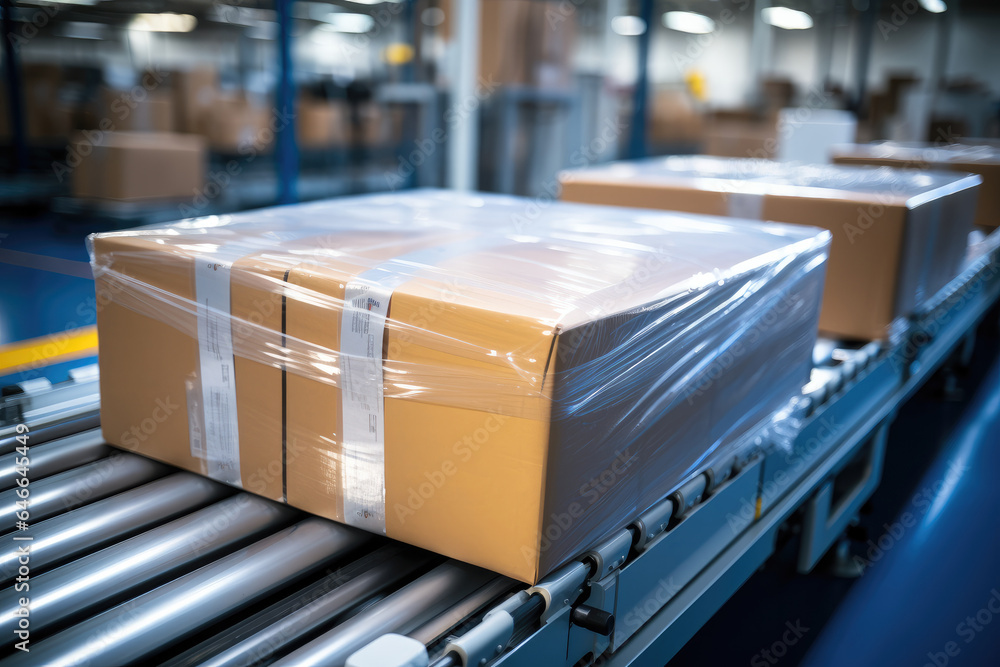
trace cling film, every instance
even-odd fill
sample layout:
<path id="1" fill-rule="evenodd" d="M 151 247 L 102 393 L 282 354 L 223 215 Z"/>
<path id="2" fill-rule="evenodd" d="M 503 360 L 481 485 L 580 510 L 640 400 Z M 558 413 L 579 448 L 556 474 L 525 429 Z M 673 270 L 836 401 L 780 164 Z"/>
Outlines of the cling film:
<path id="1" fill-rule="evenodd" d="M 112 443 L 160 394 L 187 395 L 186 407 L 139 445 L 140 452 L 330 518 L 532 582 L 582 551 L 706 468 L 743 451 L 808 380 L 830 235 L 808 227 L 730 221 L 708 216 L 553 203 L 524 225 L 529 200 L 499 196 L 417 191 L 333 200 L 94 235 L 88 239 L 98 290 L 108 305 L 99 313 L 104 434 Z"/>

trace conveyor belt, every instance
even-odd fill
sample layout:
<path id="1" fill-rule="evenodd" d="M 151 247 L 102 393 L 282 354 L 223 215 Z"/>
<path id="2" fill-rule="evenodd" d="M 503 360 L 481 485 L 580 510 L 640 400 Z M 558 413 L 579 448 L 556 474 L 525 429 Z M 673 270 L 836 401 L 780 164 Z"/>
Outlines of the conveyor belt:
<path id="1" fill-rule="evenodd" d="M 17 652 L 10 641 L 0 646 L 2 665 L 243 664 L 297 650 L 289 665 L 319 660 L 330 665 L 384 632 L 409 632 L 431 627 L 430 642 L 482 607 L 511 591 L 515 583 L 497 575 L 324 520 L 103 444 L 99 431 L 87 430 L 67 435 L 66 422 L 89 426 L 93 422 L 71 410 L 42 424 L 27 433 L 30 489 L 27 529 L 4 535 L 0 555 L 0 632 L 8 638 L 25 625 L 18 598 L 30 596 L 28 623 L 30 653 Z M 18 493 L 22 453 L 10 451 L 0 457 L 0 526 L 16 526 Z M 17 448 L 16 434 L 7 434 L 3 449 Z M 29 584 L 28 593 L 15 591 L 15 581 Z M 29 557 L 19 559 L 18 548 L 27 546 Z M 463 611 L 446 616 L 454 606 Z"/>
<path id="2" fill-rule="evenodd" d="M 426 648 L 434 667 L 474 664 L 531 665 L 588 664 L 603 654 L 609 664 L 662 664 L 770 554 L 780 525 L 804 515 L 802 569 L 807 571 L 841 530 L 849 509 L 869 496 L 880 471 L 879 447 L 895 409 L 975 328 L 1000 291 L 996 237 L 990 245 L 934 307 L 911 323 L 921 345 L 820 345 L 813 381 L 804 389 L 801 413 L 788 416 L 798 430 L 791 454 L 804 456 L 802 467 L 787 467 L 788 453 L 767 454 L 766 450 L 698 476 L 609 540 L 531 589 L 491 573 L 305 514 L 104 444 L 96 431 L 96 374 L 81 372 L 74 382 L 53 386 L 31 385 L 0 404 L 0 515 L 0 576 L 5 580 L 0 602 L 0 635 L 10 637 L 25 629 L 31 653 L 18 652 L 11 641 L 0 644 L 0 665 L 147 664 L 228 666 L 258 664 L 335 666 L 388 633 L 407 635 Z M 823 492 L 850 469 L 867 469 L 853 494 L 836 506 Z M 812 436 L 825 419 L 844 428 L 824 439 Z M 24 471 L 20 460 L 18 435 L 27 435 L 29 466 Z M 31 495 L 26 515 L 18 504 L 26 487 Z M 20 606 L 21 597 L 30 597 L 30 613 Z M 743 525 L 731 523 L 749 507 Z M 16 591 L 13 583 L 30 584 L 28 591 Z M 14 423 L 26 424 L 30 431 L 19 434 Z M 360 665 L 417 664 L 388 661 Z"/>

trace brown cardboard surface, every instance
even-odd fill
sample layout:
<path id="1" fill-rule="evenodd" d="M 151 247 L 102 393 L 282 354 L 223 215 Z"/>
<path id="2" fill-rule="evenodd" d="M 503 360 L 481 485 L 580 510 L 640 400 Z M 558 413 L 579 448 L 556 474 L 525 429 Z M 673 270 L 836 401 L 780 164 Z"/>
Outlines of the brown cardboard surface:
<path id="1" fill-rule="evenodd" d="M 774 123 L 766 121 L 712 120 L 705 125 L 703 151 L 707 155 L 722 157 L 767 159 L 775 157 L 777 145 L 777 131 Z"/>
<path id="2" fill-rule="evenodd" d="M 526 85 L 531 79 L 526 49 L 517 47 L 523 45 L 531 13 L 531 0 L 483 0 L 480 5 L 479 62 L 479 78 L 484 81 L 495 81 L 503 84 Z"/>
<path id="3" fill-rule="evenodd" d="M 267 107 L 257 105 L 240 95 L 221 95 L 215 99 L 208 114 L 207 127 L 207 137 L 209 146 L 214 150 L 229 154 L 248 154 L 268 151 L 274 140 L 274 133 L 271 127 L 272 113 Z"/>
<path id="4" fill-rule="evenodd" d="M 883 339 L 893 319 L 910 313 L 919 301 L 943 287 L 957 273 L 971 224 L 971 208 L 978 188 L 968 188 L 941 198 L 947 207 L 943 225 L 936 223 L 934 202 L 911 208 L 906 197 L 862 189 L 833 189 L 784 195 L 764 194 L 760 217 L 765 220 L 809 225 L 829 230 L 833 236 L 819 328 L 829 335 L 858 339 Z M 730 215 L 729 192 L 754 191 L 747 179 L 763 177 L 750 161 L 717 161 L 712 164 L 747 164 L 746 172 L 719 179 L 709 172 L 698 176 L 654 170 L 645 177 L 627 176 L 602 169 L 566 172 L 561 179 L 563 201 L 673 210 L 716 215 Z M 778 163 L 768 163 L 780 171 Z"/>
<path id="5" fill-rule="evenodd" d="M 480 54 L 479 71 L 481 79 L 509 85 L 533 85 L 562 88 L 571 84 L 571 59 L 576 37 L 576 13 L 574 8 L 556 1 L 522 0 L 480 0 Z M 447 15 L 453 5 L 449 2 L 443 5 Z"/>
<path id="6" fill-rule="evenodd" d="M 130 236 L 95 240 L 94 252 L 106 259 L 115 258 L 108 264 L 120 277 L 97 276 L 98 324 L 101 337 L 101 352 L 102 432 L 107 440 L 141 454 L 199 473 L 207 474 L 206 462 L 191 453 L 188 414 L 188 394 L 197 390 L 198 362 L 197 324 L 194 313 L 176 307 L 171 325 L 137 310 L 121 277 L 137 280 L 170 296 L 159 308 L 194 299 L 193 256 L 166 252 L 151 242 Z M 239 412 L 241 475 L 244 489 L 275 500 L 282 500 L 281 450 L 280 371 L 249 359 L 235 358 Z M 273 312 L 262 304 L 272 302 L 274 296 L 261 293 L 265 283 L 260 277 L 277 272 L 256 258 L 248 257 L 234 265 L 231 297 L 234 315 L 250 323 L 280 331 L 280 307 Z M 240 320 L 234 320 L 234 340 L 240 330 Z M 253 269 L 254 274 L 239 275 L 241 271 Z"/>
<path id="7" fill-rule="evenodd" d="M 315 100 L 304 98 L 299 100 L 297 108 L 297 138 L 300 145 L 307 148 L 320 148 L 346 145 L 349 126 L 347 109 L 343 103 Z"/>
<path id="8" fill-rule="evenodd" d="M 98 127 L 102 129 L 109 128 L 115 131 L 146 132 L 176 132 L 174 101 L 168 90 L 148 90 L 138 85 L 134 91 L 124 91 L 107 88 L 101 90 L 97 116 L 100 120 Z"/>
<path id="9" fill-rule="evenodd" d="M 24 84 L 23 109 L 25 130 L 29 140 L 51 141 L 68 138 L 73 132 L 81 126 L 82 111 L 72 99 L 63 96 L 65 84 L 62 68 L 57 65 L 34 63 L 23 64 L 22 80 Z M 10 106 L 5 87 L 0 92 L 0 137 L 10 138 L 11 130 Z"/>
<path id="10" fill-rule="evenodd" d="M 208 116 L 215 98 L 219 95 L 218 86 L 218 72 L 210 68 L 198 68 L 190 70 L 172 73 L 171 82 L 173 89 L 177 129 L 181 132 L 206 135 L 208 131 Z"/>
<path id="11" fill-rule="evenodd" d="M 203 140 L 198 136 L 167 133 L 145 133 L 93 131 L 75 135 L 72 142 L 78 155 L 84 156 L 71 175 L 72 192 L 75 197 L 90 199 L 103 199 L 125 201 L 190 199 L 204 183 L 205 149 Z"/>
<path id="12" fill-rule="evenodd" d="M 860 339 L 879 339 L 885 337 L 887 328 L 896 316 L 909 311 L 914 305 L 913 298 L 906 298 L 903 304 L 897 304 L 897 294 L 902 292 L 908 295 L 913 291 L 900 290 L 900 266 L 906 228 L 907 212 L 905 206 L 885 206 L 883 216 L 860 236 L 854 237 L 844 229 L 844 221 L 857 219 L 858 204 L 853 201 L 818 200 L 800 197 L 770 197 L 765 198 L 762 219 L 786 222 L 800 221 L 829 230 L 833 235 L 819 324 L 820 331 Z"/>
<path id="13" fill-rule="evenodd" d="M 653 98 L 649 129 L 650 139 L 656 142 L 669 143 L 702 142 L 705 125 L 704 117 L 695 107 L 690 95 L 686 90 L 666 89 L 657 92 Z"/>

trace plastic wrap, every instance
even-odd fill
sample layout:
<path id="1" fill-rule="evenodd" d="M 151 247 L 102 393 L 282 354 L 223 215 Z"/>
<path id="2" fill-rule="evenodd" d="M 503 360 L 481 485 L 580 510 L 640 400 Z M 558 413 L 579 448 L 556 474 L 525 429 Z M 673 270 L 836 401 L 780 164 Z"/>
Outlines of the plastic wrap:
<path id="1" fill-rule="evenodd" d="M 955 143 L 951 144 L 934 143 L 881 141 L 868 144 L 847 144 L 835 146 L 833 151 L 835 156 L 852 156 L 912 163 L 926 165 L 930 164 L 965 163 L 996 164 L 1000 163 L 1000 146 L 989 144 L 976 145 Z"/>
<path id="2" fill-rule="evenodd" d="M 960 268 L 974 214 L 980 177 L 946 172 L 828 165 L 808 165 L 762 160 L 689 156 L 619 163 L 561 174 L 564 201 L 639 206 L 811 225 L 831 230 L 833 240 L 820 328 L 831 337 L 857 340 L 888 338 L 905 329 L 906 318 L 957 274 Z"/>
<path id="3" fill-rule="evenodd" d="M 1000 145 L 993 140 L 983 139 L 979 145 L 906 142 L 879 142 L 868 144 L 850 144 L 835 146 L 832 151 L 834 162 L 846 164 L 884 166 L 922 170 L 933 169 L 945 169 L 962 173 L 974 173 L 983 178 L 974 224 L 987 228 L 994 228 L 1000 225 Z"/>
<path id="4" fill-rule="evenodd" d="M 110 441 L 321 515 L 533 582 L 639 514 L 691 476 L 738 452 L 808 381 L 830 234 L 806 227 L 731 221 L 721 218 L 427 191 L 349 198 L 90 236 L 89 242 L 97 287 L 104 434 Z"/>

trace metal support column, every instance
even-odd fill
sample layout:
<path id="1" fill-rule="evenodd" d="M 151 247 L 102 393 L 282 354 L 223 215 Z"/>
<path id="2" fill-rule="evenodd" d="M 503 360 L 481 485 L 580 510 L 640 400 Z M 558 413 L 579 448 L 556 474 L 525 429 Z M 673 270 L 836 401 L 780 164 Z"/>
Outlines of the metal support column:
<path id="1" fill-rule="evenodd" d="M 873 35 L 880 10 L 881 0 L 869 0 L 867 8 L 860 16 L 857 28 L 857 49 L 855 63 L 855 94 L 852 106 L 859 117 L 865 117 L 867 113 L 866 105 L 868 72 L 870 65 Z"/>
<path id="2" fill-rule="evenodd" d="M 954 3 L 946 12 L 937 14 L 932 16 L 936 23 L 936 32 L 932 63 L 928 85 L 931 98 L 929 112 L 932 117 L 937 101 L 940 97 L 946 80 L 952 32 L 957 26 L 957 14 L 959 10 L 958 3 Z"/>
<path id="3" fill-rule="evenodd" d="M 836 34 L 836 26 L 842 7 L 836 3 L 828 8 L 816 14 L 815 19 L 817 35 L 816 44 L 816 55 L 815 86 L 817 90 L 825 91 L 831 77 L 833 57 Z"/>
<path id="4" fill-rule="evenodd" d="M 479 0 L 456 0 L 453 4 L 456 14 L 456 40 L 457 47 L 456 66 L 452 77 L 450 106 L 454 113 L 454 122 L 451 126 L 451 135 L 448 139 L 448 156 L 447 181 L 450 188 L 466 192 L 476 188 L 478 164 L 479 103 L 475 96 L 479 63 L 479 35 L 480 13 Z"/>
<path id="5" fill-rule="evenodd" d="M 648 67 L 650 44 L 653 30 L 654 0 L 640 0 L 640 17 L 645 23 L 646 29 L 638 38 L 638 63 L 633 110 L 632 125 L 630 134 L 628 155 L 630 159 L 644 158 L 646 154 L 646 134 L 648 98 Z"/>
<path id="6" fill-rule="evenodd" d="M 291 204 L 297 201 L 297 184 L 299 161 L 298 149 L 295 133 L 296 114 L 294 100 L 293 66 L 291 52 L 292 30 L 292 0 L 276 0 L 275 5 L 279 29 L 278 42 L 280 58 L 280 68 L 276 99 L 277 118 L 275 126 L 276 134 L 276 163 L 278 183 L 278 204 Z"/>
<path id="7" fill-rule="evenodd" d="M 762 82 L 770 67 L 773 39 L 773 27 L 763 21 L 763 9 L 771 7 L 772 3 L 768 0 L 753 0 L 753 18 L 750 49 L 750 73 L 745 94 L 747 104 L 752 107 L 759 107 L 762 103 Z"/>
<path id="8" fill-rule="evenodd" d="M 12 14 L 14 3 L 10 0 L 0 0 L 0 9 L 2 16 L 6 80 L 7 103 L 9 108 L 10 130 L 14 156 L 14 166 L 15 172 L 23 172 L 27 167 L 28 159 L 25 139 L 26 133 L 20 65 L 15 40 L 15 26 Z"/>

